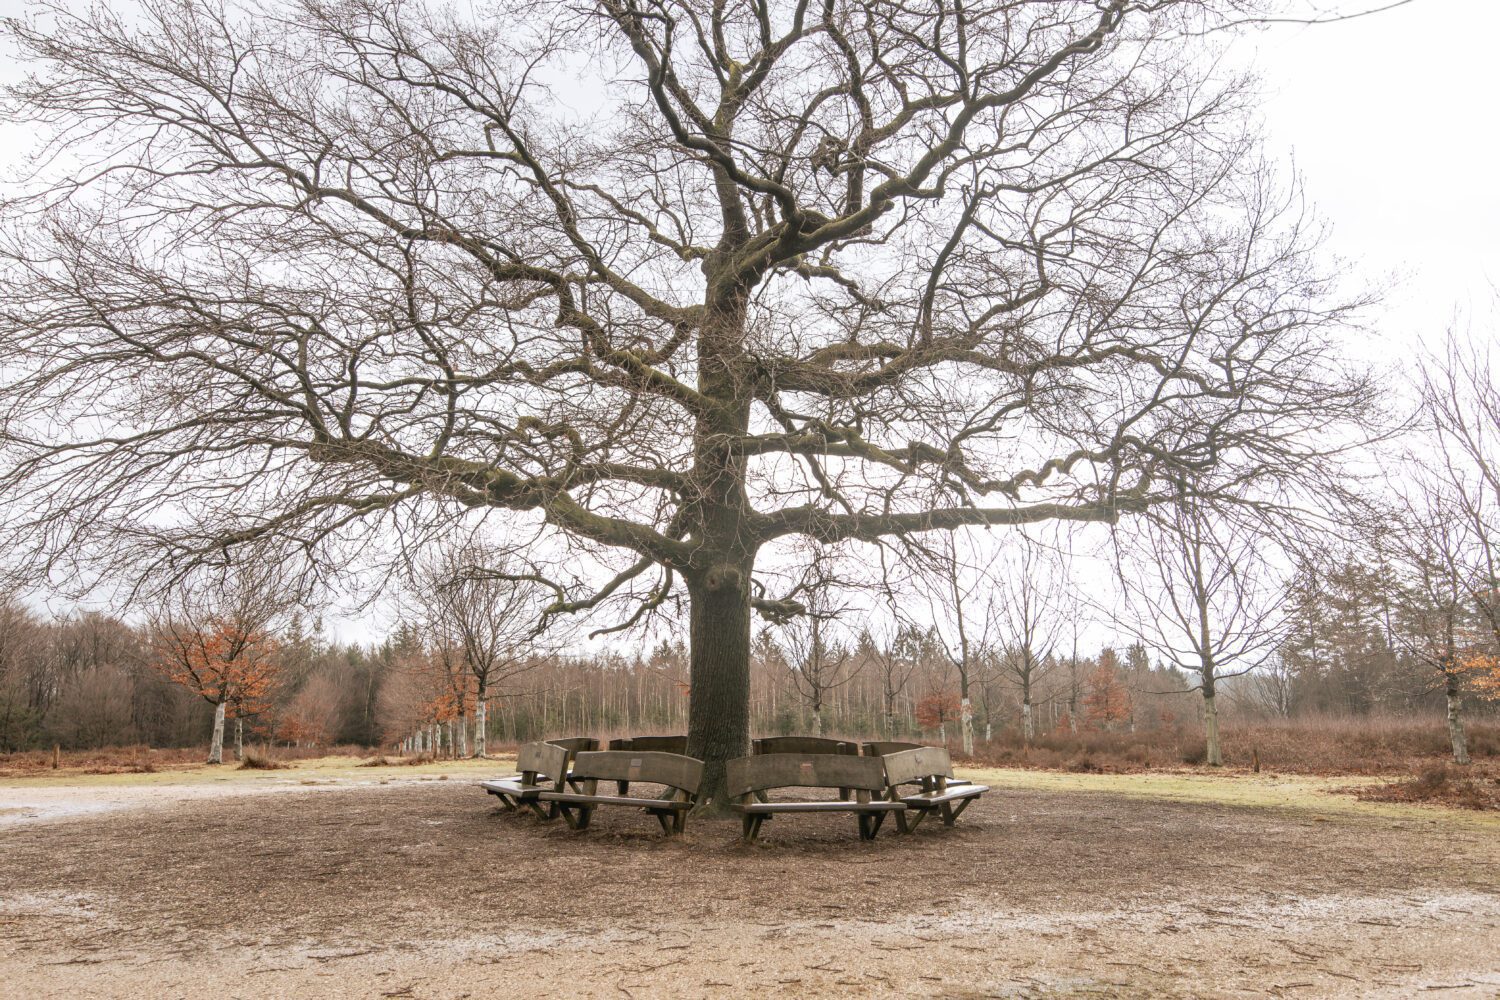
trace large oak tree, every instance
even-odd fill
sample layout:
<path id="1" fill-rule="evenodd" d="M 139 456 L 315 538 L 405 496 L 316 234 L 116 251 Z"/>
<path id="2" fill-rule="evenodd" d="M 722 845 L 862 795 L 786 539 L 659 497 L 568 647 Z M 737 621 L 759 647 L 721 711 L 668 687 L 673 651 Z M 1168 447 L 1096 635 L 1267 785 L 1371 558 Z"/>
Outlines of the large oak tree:
<path id="1" fill-rule="evenodd" d="M 266 7 L 202 0 L 147 0 L 137 14 L 46 8 L 6 29 L 35 71 L 6 105 L 43 138 L 38 172 L 7 209 L 1 240 L 5 522 L 45 559 L 86 558 L 94 568 L 186 565 L 249 545 L 309 555 L 416 510 L 429 523 L 447 511 L 499 511 L 541 534 L 537 573 L 557 589 L 552 614 L 616 610 L 628 622 L 685 595 L 691 636 L 690 752 L 707 760 L 707 790 L 721 788 L 722 762 L 747 750 L 748 659 L 753 607 L 784 617 L 798 604 L 756 582 L 756 556 L 796 535 L 822 543 L 889 544 L 916 533 L 1063 519 L 1106 522 L 1160 500 L 1185 472 L 1206 485 L 1289 476 L 1364 393 L 1331 359 L 1327 330 L 1342 319 L 1296 200 L 1270 181 L 1250 123 L 1254 91 L 1214 57 L 1250 5 L 1240 0 L 802 0 L 508 0 L 449 8 L 399 0 L 289 0 Z"/>

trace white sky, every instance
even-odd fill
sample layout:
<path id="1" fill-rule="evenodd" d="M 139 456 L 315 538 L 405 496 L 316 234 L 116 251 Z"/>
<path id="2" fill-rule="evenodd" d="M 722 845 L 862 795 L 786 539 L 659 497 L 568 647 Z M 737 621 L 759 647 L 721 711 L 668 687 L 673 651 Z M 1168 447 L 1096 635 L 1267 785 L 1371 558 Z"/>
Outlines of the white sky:
<path id="1" fill-rule="evenodd" d="M 1374 327 L 1399 353 L 1444 330 L 1456 312 L 1476 317 L 1476 325 L 1489 318 L 1493 288 L 1500 280 L 1500 180 L 1495 163 L 1500 150 L 1496 40 L 1500 35 L 1500 5 L 1474 0 L 1417 0 L 1394 10 L 1332 25 L 1271 28 L 1259 38 L 1255 58 L 1270 97 L 1263 109 L 1272 154 L 1293 161 L 1303 177 L 1309 197 L 1334 228 L 1330 247 L 1368 281 L 1380 285 L 1396 278 Z"/>
<path id="2" fill-rule="evenodd" d="M 1266 98 L 1262 111 L 1272 157 L 1296 165 L 1312 205 L 1333 228 L 1328 249 L 1348 262 L 1358 282 L 1387 290 L 1385 304 L 1370 320 L 1379 343 L 1370 345 L 1372 359 L 1398 368 L 1426 339 L 1438 336 L 1459 316 L 1473 318 L 1473 335 L 1496 339 L 1493 291 L 1500 282 L 1500 148 L 1496 41 L 1500 36 L 1500 5 L 1474 0 L 1416 0 L 1400 8 L 1332 25 L 1275 25 L 1235 44 L 1261 72 Z M 387 631 L 384 613 L 327 623 L 332 637 L 363 642 Z M 0 166 L 15 162 L 19 135 L 0 121 Z M 25 9 L 22 0 L 0 0 L 0 15 L 13 16 Z M 16 66 L 0 51 L 0 80 L 15 78 Z M 1337 7 L 1346 11 L 1363 6 L 1356 0 L 1341 0 Z"/>

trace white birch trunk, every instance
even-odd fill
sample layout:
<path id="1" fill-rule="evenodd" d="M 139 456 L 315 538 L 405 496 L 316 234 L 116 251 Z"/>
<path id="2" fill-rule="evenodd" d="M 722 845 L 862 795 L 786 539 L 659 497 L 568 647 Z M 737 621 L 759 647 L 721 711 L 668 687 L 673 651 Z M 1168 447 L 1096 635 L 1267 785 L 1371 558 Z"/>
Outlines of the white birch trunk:
<path id="1" fill-rule="evenodd" d="M 236 761 L 244 761 L 243 724 L 243 720 L 237 717 L 236 722 L 235 736 L 236 748 Z"/>
<path id="2" fill-rule="evenodd" d="M 215 707 L 214 720 L 210 748 L 207 763 L 212 764 L 222 764 L 226 709 L 224 703 L 220 702 Z"/>
<path id="3" fill-rule="evenodd" d="M 974 733 L 972 703 L 968 697 L 963 697 L 961 701 L 961 738 L 963 754 L 972 756 L 974 749 Z"/>
<path id="4" fill-rule="evenodd" d="M 1446 694 L 1447 720 L 1454 760 L 1456 764 L 1465 765 L 1470 764 L 1470 757 L 1467 748 L 1466 733 L 1462 717 L 1461 692 L 1450 687 Z"/>
<path id="5" fill-rule="evenodd" d="M 474 729 L 474 752 L 476 757 L 485 757 L 487 750 L 487 708 L 485 700 L 481 699 L 476 702 L 476 709 Z"/>
<path id="6" fill-rule="evenodd" d="M 1223 766 L 1215 694 L 1204 693 L 1204 723 L 1206 746 L 1206 762 L 1211 766 Z"/>
<path id="7" fill-rule="evenodd" d="M 1034 740 L 1034 730 L 1033 707 L 1029 699 L 1023 701 L 1022 708 L 1022 725 L 1024 742 L 1028 745 Z"/>

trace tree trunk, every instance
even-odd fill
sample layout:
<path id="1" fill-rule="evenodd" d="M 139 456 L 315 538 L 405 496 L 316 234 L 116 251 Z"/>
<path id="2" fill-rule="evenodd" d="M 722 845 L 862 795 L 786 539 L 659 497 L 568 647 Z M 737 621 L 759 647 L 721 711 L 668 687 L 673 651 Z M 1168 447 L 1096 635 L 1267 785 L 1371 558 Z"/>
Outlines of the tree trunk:
<path id="1" fill-rule="evenodd" d="M 1034 739 L 1034 731 L 1033 708 L 1029 693 L 1023 696 L 1022 709 L 1022 719 L 1023 741 L 1028 748 Z"/>
<path id="2" fill-rule="evenodd" d="M 1216 696 L 1211 685 L 1205 687 L 1203 692 L 1204 708 L 1204 724 L 1206 747 L 1206 763 L 1211 766 L 1223 766 L 1216 703 Z"/>
<path id="3" fill-rule="evenodd" d="M 699 792 L 699 813 L 728 815 L 725 762 L 749 753 L 749 716 L 751 607 L 748 594 L 750 571 L 748 562 L 743 568 L 719 567 L 689 581 L 690 611 L 690 708 L 688 730 L 688 754 L 705 762 L 705 769 Z"/>
<path id="4" fill-rule="evenodd" d="M 813 736 L 822 736 L 823 732 L 823 726 L 822 709 L 821 705 L 813 705 L 812 723 L 811 727 Z"/>
<path id="5" fill-rule="evenodd" d="M 483 692 L 481 691 L 476 701 L 473 744 L 474 748 L 474 756 L 482 758 L 487 754 L 487 707 Z"/>
<path id="6" fill-rule="evenodd" d="M 236 751 L 236 760 L 242 762 L 244 758 L 243 727 L 243 719 L 236 717 L 235 737 Z"/>
<path id="7" fill-rule="evenodd" d="M 967 756 L 972 756 L 974 751 L 974 729 L 972 705 L 971 699 L 966 696 L 961 699 L 961 719 L 962 727 L 961 736 L 963 753 Z"/>
<path id="8" fill-rule="evenodd" d="M 214 720 L 210 748 L 207 763 L 212 764 L 221 764 L 222 760 L 225 724 L 225 705 L 222 701 L 215 705 Z"/>
<path id="9" fill-rule="evenodd" d="M 1447 722 L 1455 764 L 1468 765 L 1470 761 L 1467 745 L 1466 733 L 1462 717 L 1462 697 L 1457 678 L 1450 673 L 1447 677 L 1446 690 Z"/>

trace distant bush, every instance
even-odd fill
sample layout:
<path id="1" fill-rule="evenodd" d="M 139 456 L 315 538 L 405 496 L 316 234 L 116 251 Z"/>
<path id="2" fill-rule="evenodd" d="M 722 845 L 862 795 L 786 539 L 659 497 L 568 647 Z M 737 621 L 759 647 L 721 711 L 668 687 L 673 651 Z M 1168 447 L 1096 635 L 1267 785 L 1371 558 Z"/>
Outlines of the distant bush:
<path id="1" fill-rule="evenodd" d="M 243 770 L 271 770 L 288 769 L 293 765 L 251 752 L 247 752 L 237 768 Z"/>
<path id="2" fill-rule="evenodd" d="M 1371 801 L 1429 803 L 1475 810 L 1500 810 L 1500 777 L 1466 770 L 1442 762 L 1422 767 L 1413 777 L 1399 781 L 1356 789 L 1357 798 Z"/>

